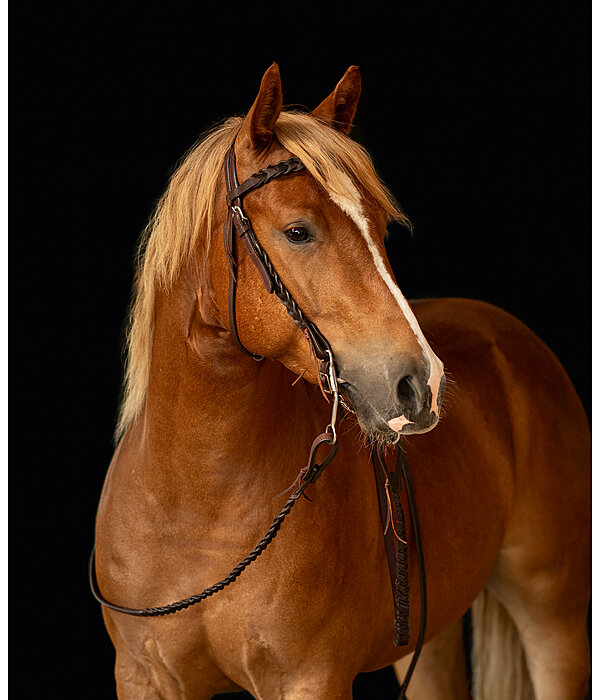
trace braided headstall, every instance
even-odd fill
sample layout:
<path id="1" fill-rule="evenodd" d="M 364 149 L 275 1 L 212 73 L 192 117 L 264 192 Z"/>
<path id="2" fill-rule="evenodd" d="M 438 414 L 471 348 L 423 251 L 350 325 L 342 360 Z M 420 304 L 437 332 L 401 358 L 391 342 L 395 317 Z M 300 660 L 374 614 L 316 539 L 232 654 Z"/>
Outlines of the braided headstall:
<path id="1" fill-rule="evenodd" d="M 306 168 L 299 158 L 292 157 L 260 170 L 240 184 L 237 177 L 235 149 L 232 143 L 224 163 L 228 208 L 223 237 L 229 271 L 228 309 L 230 333 L 238 348 L 258 361 L 265 359 L 249 351 L 239 339 L 236 318 L 237 257 L 236 233 L 259 273 L 267 291 L 277 296 L 294 322 L 303 333 L 319 364 L 319 380 L 324 394 L 331 398 L 332 410 L 330 424 L 313 442 L 307 464 L 300 472 L 291 488 L 298 484 L 264 536 L 250 553 L 223 579 L 196 595 L 167 605 L 137 609 L 117 605 L 106 600 L 100 592 L 96 578 L 94 549 L 90 558 L 89 577 L 93 595 L 103 605 L 118 612 L 141 617 L 148 617 L 169 615 L 194 605 L 222 590 L 238 578 L 245 568 L 258 558 L 276 536 L 284 520 L 298 499 L 310 484 L 316 481 L 336 455 L 338 447 L 335 427 L 340 397 L 332 349 L 316 325 L 306 317 L 278 275 L 267 254 L 258 241 L 250 221 L 243 210 L 243 197 L 252 191 L 263 186 L 275 178 L 298 173 Z M 382 450 L 373 447 L 371 451 L 375 472 L 391 582 L 394 595 L 395 618 L 394 641 L 397 646 L 408 644 L 408 584 L 404 522 L 399 496 L 401 484 L 405 484 L 413 528 L 417 544 L 417 556 L 421 586 L 421 622 L 418 640 L 411 664 L 401 687 L 401 697 L 405 697 L 406 690 L 424 640 L 426 613 L 425 573 L 417 515 L 408 462 L 403 448 L 397 444 L 397 470 L 391 474 L 387 469 Z M 317 453 L 324 444 L 331 448 L 320 463 L 316 462 Z M 389 529 L 390 520 L 398 542 L 394 542 Z"/>

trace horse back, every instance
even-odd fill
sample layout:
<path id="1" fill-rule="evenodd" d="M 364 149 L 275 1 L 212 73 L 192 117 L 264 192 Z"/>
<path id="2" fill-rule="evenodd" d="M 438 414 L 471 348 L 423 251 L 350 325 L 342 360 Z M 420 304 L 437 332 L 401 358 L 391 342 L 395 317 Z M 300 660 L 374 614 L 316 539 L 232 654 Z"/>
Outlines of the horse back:
<path id="1" fill-rule="evenodd" d="M 442 356 L 450 379 L 446 412 L 448 419 L 466 420 L 464 415 L 454 412 L 454 401 L 467 391 L 470 399 L 486 413 L 469 419 L 484 421 L 502 416 L 502 423 L 508 424 L 513 451 L 517 459 L 540 443 L 547 436 L 552 444 L 569 444 L 572 461 L 580 464 L 579 469 L 584 475 L 589 472 L 588 465 L 590 438 L 589 426 L 584 409 L 572 383 L 561 363 L 544 342 L 523 323 L 510 314 L 488 303 L 465 299 L 450 298 L 413 301 L 415 312 L 432 345 Z M 534 429 L 542 433 L 533 434 Z"/>

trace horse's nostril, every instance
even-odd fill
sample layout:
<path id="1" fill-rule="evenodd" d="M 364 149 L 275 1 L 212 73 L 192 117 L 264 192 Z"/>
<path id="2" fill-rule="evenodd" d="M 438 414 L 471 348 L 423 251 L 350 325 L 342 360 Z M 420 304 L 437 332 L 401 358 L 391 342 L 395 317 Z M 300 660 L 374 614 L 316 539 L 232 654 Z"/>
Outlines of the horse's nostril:
<path id="1" fill-rule="evenodd" d="M 409 402 L 415 400 L 415 390 L 410 376 L 405 376 L 399 381 L 398 386 L 398 395 L 400 399 Z"/>

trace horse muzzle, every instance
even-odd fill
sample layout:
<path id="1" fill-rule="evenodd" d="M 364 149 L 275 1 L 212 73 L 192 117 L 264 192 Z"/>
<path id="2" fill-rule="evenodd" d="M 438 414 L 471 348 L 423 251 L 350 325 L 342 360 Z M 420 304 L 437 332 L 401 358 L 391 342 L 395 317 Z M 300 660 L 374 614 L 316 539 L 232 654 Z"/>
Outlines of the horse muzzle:
<path id="1" fill-rule="evenodd" d="M 393 373 L 374 367 L 370 368 L 369 377 L 362 372 L 340 367 L 339 376 L 340 390 L 353 406 L 362 429 L 367 435 L 393 442 L 401 435 L 424 433 L 434 428 L 439 420 L 439 410 L 445 387 L 445 377 L 442 375 L 435 399 L 435 406 L 432 405 L 433 396 L 426 372 L 415 366 L 403 365 Z"/>

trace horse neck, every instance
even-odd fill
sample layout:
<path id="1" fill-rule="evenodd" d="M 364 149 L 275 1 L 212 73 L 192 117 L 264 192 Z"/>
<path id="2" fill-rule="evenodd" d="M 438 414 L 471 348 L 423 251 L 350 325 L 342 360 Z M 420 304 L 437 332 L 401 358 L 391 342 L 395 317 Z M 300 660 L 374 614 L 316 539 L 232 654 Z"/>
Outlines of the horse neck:
<path id="1" fill-rule="evenodd" d="M 223 499 L 225 489 L 260 490 L 271 497 L 291 482 L 298 473 L 312 440 L 327 422 L 327 408 L 317 389 L 303 380 L 292 386 L 296 377 L 279 363 L 268 360 L 257 362 L 236 348 L 227 331 L 200 318 L 194 286 L 181 281 L 168 293 L 161 293 L 157 300 L 155 329 L 150 379 L 142 430 L 135 431 L 139 437 L 147 483 L 157 484 L 163 493 L 177 493 L 179 498 L 195 498 L 199 490 L 204 497 Z"/>

